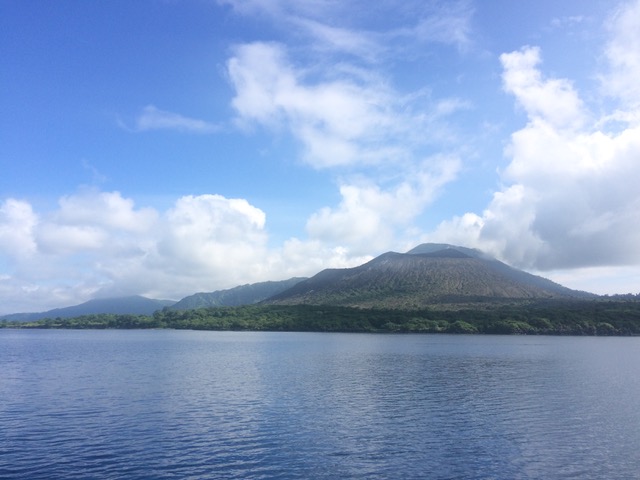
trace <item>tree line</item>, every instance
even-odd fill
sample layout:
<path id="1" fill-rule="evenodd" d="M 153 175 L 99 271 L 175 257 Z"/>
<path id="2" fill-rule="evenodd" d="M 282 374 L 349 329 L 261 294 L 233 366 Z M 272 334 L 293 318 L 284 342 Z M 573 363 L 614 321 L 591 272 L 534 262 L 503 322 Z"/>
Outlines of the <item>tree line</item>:
<path id="1" fill-rule="evenodd" d="M 72 318 L 50 318 L 27 323 L 0 321 L 0 328 L 114 329 L 170 329 L 256 331 L 362 332 L 375 333 L 436 333 L 562 335 L 640 335 L 640 302 L 635 299 L 607 299 L 587 301 L 552 300 L 529 302 L 515 302 L 498 306 L 451 309 L 431 308 L 415 311 L 384 309 L 367 309 L 322 305 L 254 305 L 235 307 L 216 307 L 179 311 L 166 308 L 151 315 L 111 314 L 84 315 Z"/>

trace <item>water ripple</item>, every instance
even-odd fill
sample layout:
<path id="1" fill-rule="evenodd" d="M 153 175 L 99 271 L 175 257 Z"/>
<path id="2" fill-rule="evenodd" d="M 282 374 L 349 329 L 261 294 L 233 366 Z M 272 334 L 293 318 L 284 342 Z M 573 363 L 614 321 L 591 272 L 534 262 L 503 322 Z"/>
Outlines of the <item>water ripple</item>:
<path id="1" fill-rule="evenodd" d="M 0 478 L 15 479 L 63 478 L 67 479 L 344 478 L 516 479 L 561 478 L 633 478 L 640 469 L 640 415 L 635 407 L 640 390 L 640 340 L 499 337 L 282 334 L 192 332 L 94 332 L 0 331 L 0 359 L 5 373 L 0 374 Z"/>

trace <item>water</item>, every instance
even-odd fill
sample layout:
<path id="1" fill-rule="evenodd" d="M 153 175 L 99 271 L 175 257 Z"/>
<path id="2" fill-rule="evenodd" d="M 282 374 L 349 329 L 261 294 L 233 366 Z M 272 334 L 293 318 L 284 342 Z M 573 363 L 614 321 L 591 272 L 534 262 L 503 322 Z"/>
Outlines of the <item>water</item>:
<path id="1" fill-rule="evenodd" d="M 158 331 L 0 331 L 0 478 L 128 479 L 301 478 L 549 479 L 553 478 L 640 479 L 640 338 L 601 338 L 338 334 Z"/>

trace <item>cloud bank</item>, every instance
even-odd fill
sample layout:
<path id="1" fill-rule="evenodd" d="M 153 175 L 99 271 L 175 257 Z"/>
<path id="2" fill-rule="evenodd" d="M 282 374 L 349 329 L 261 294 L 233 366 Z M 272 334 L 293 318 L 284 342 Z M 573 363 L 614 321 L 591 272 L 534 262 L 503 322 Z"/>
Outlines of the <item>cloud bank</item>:
<path id="1" fill-rule="evenodd" d="M 471 212 L 442 223 L 427 239 L 468 243 L 489 251 L 516 266 L 543 271 L 595 267 L 608 267 L 640 264 L 640 190 L 637 185 L 640 173 L 640 108 L 637 77 L 640 72 L 640 32 L 637 28 L 640 17 L 640 2 L 634 2 L 615 12 L 608 24 L 611 37 L 604 49 L 608 63 L 607 74 L 601 76 L 601 97 L 613 99 L 604 110 L 589 107 L 568 79 L 545 77 L 542 71 L 542 52 L 537 47 L 527 47 L 501 55 L 503 88 L 527 115 L 527 125 L 512 134 L 505 152 L 510 164 L 500 173 L 504 188 L 495 193 L 491 202 L 481 214 Z"/>
<path id="2" fill-rule="evenodd" d="M 203 289 L 216 289 L 223 286 L 230 287 L 242 282 L 265 279 L 269 272 L 260 268 L 265 252 L 264 212 L 241 199 L 229 199 L 216 195 L 188 196 L 179 198 L 169 210 L 161 213 L 151 208 L 137 208 L 132 200 L 124 197 L 118 192 L 105 192 L 87 189 L 73 195 L 61 198 L 57 210 L 46 214 L 37 214 L 28 202 L 11 199 L 4 201 L 0 208 L 0 248 L 4 258 L 13 259 L 13 273 L 0 278 L 0 288 L 3 298 L 16 299 L 3 304 L 4 313 L 33 309 L 33 305 L 43 304 L 43 299 L 60 304 L 97 295 L 106 296 L 138 294 L 174 298 Z M 67 282 L 60 284 L 60 278 L 66 278 Z"/>

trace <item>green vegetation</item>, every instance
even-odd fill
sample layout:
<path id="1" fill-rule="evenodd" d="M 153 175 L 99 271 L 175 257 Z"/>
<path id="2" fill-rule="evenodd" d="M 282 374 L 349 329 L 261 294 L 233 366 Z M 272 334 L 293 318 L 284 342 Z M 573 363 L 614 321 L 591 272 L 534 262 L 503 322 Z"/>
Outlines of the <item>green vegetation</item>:
<path id="1" fill-rule="evenodd" d="M 184 298 L 170 307 L 172 310 L 185 310 L 224 306 L 237 306 L 255 304 L 267 299 L 288 289 L 305 279 L 301 277 L 295 277 L 290 279 L 281 281 L 270 281 L 238 286 L 230 289 L 217 291 L 208 293 L 202 292 L 194 294 Z"/>
<path id="2" fill-rule="evenodd" d="M 458 310 L 448 310 L 432 308 L 419 310 L 360 309 L 351 307 L 308 305 L 253 305 L 237 307 L 217 307 L 178 311 L 167 308 L 155 312 L 152 316 L 107 314 L 85 315 L 73 318 L 57 318 L 25 323 L 0 321 L 0 328 L 129 329 L 164 328 L 174 329 L 279 331 L 437 333 L 521 334 L 580 335 L 640 335 L 640 301 L 636 298 L 619 300 L 606 298 L 595 300 L 542 300 L 487 306 L 464 307 Z"/>

